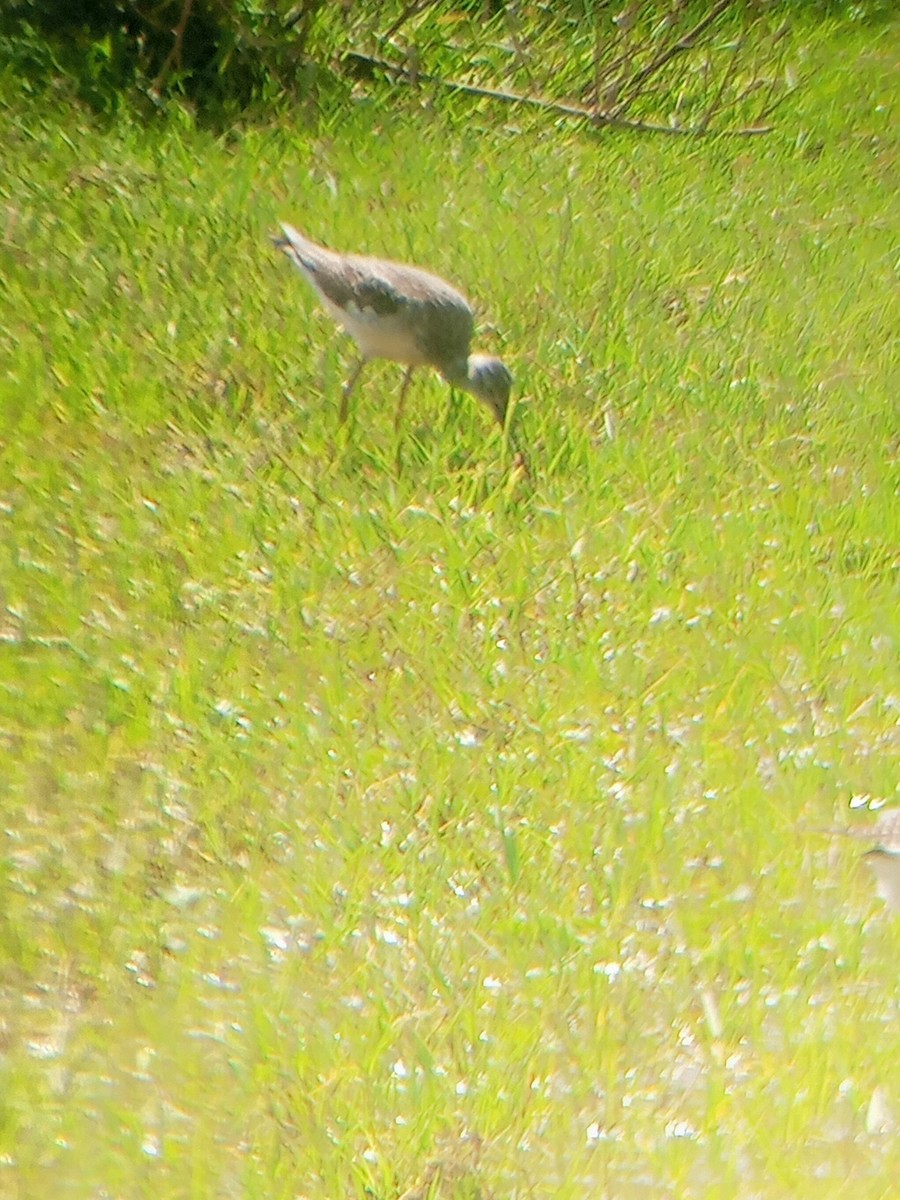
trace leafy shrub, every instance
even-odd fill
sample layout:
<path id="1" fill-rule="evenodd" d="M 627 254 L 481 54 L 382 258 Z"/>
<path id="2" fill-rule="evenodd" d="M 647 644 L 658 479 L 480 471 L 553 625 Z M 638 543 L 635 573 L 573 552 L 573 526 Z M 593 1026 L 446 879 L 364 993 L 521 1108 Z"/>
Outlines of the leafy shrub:
<path id="1" fill-rule="evenodd" d="M 568 99 L 591 94 L 594 106 L 601 106 L 600 93 L 629 92 L 629 84 L 663 53 L 668 69 L 655 77 L 651 96 L 643 85 L 638 116 L 671 119 L 672 108 L 704 114 L 713 95 L 684 82 L 691 71 L 713 77 L 718 66 L 699 52 L 694 63 L 691 31 L 711 13 L 756 43 L 745 78 L 754 81 L 766 34 L 790 17 L 883 20 L 892 9 L 888 0 L 851 4 L 844 0 L 784 0 L 780 3 L 746 0 L 720 5 L 691 0 L 551 0 L 541 5 L 515 6 L 501 0 L 104 0 L 7 0 L 0 12 L 0 70 L 13 71 L 33 91 L 63 80 L 79 99 L 106 113 L 142 97 L 149 107 L 176 95 L 207 114 L 244 108 L 255 101 L 295 100 L 337 84 L 344 96 L 356 79 L 453 79 Z M 682 38 L 690 43 L 688 55 L 684 46 L 668 53 Z M 618 68 L 623 62 L 633 69 L 631 79 Z M 670 72 L 669 60 L 683 64 Z"/>
<path id="2" fill-rule="evenodd" d="M 248 0 L 11 0 L 0 20 L 6 64 L 23 77 L 26 87 L 37 90 L 56 77 L 69 81 L 79 98 L 103 112 L 116 109 L 125 95 L 143 94 L 156 103 L 171 92 L 203 106 L 224 104 L 241 107 L 276 90 L 302 88 L 307 77 L 303 69 L 307 39 L 325 0 L 307 0 L 295 14 L 284 0 L 260 6 Z"/>

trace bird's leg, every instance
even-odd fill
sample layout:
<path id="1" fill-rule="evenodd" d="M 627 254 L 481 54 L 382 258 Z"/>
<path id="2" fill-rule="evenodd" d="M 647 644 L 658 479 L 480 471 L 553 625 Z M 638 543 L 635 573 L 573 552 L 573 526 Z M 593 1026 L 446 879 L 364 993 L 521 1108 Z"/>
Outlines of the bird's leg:
<path id="1" fill-rule="evenodd" d="M 406 394 L 415 368 L 413 366 L 409 366 L 406 371 L 401 388 L 395 418 L 395 431 L 399 430 L 403 412 Z"/>
<path id="2" fill-rule="evenodd" d="M 361 358 L 358 362 L 343 386 L 342 393 L 342 398 L 339 419 L 341 424 L 346 423 L 348 412 L 349 398 L 366 362 L 366 358 Z"/>

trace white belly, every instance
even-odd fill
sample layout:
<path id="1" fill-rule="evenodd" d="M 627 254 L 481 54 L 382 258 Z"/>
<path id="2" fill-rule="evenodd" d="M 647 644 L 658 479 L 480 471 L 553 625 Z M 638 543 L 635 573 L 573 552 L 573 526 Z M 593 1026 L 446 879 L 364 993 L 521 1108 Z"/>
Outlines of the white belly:
<path id="1" fill-rule="evenodd" d="M 369 309 L 360 309 L 351 304 L 347 309 L 340 308 L 324 297 L 320 297 L 323 306 L 329 313 L 354 339 L 365 358 L 384 358 L 410 365 L 420 365 L 428 361 L 417 343 L 414 329 L 411 329 L 407 319 L 399 318 L 395 315 L 381 315 Z M 407 318 L 410 310 L 405 310 Z"/>

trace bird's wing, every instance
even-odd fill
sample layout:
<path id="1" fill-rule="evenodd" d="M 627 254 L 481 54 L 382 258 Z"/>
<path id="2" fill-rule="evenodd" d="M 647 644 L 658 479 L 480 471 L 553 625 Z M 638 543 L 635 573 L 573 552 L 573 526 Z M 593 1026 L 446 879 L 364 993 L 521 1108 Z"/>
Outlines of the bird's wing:
<path id="1" fill-rule="evenodd" d="M 370 273 L 367 269 L 366 273 L 348 272 L 356 277 L 351 282 L 351 300 L 361 309 L 370 309 L 380 316 L 387 316 L 395 314 L 409 304 L 409 298 L 399 291 L 388 280 L 377 274 Z"/>
<path id="2" fill-rule="evenodd" d="M 352 307 L 362 312 L 372 312 L 383 317 L 394 315 L 409 304 L 409 298 L 390 281 L 366 262 L 357 262 L 349 256 L 340 256 L 327 252 L 305 253 L 297 254 L 301 266 L 324 297 L 339 309 L 346 310 Z"/>
<path id="3" fill-rule="evenodd" d="M 274 244 L 285 252 L 328 301 L 341 310 L 352 306 L 360 310 L 370 310 L 381 316 L 391 316 L 409 303 L 409 298 L 378 269 L 377 261 L 349 255 L 340 255 L 305 238 L 291 226 L 282 224 L 283 236 L 274 238 Z"/>

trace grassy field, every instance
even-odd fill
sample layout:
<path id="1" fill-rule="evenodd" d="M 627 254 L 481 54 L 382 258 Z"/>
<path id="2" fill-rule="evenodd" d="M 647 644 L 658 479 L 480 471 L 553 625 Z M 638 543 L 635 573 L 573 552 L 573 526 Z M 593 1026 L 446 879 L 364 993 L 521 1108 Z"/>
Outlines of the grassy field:
<path id="1" fill-rule="evenodd" d="M 795 34 L 800 87 L 769 137 L 701 142 L 589 134 L 474 109 L 391 114 L 365 102 L 330 125 L 237 129 L 218 139 L 174 118 L 164 129 L 101 124 L 3 86 L 0 197 L 0 786 L 5 844 L 0 911 L 0 1196 L 426 1200 L 894 1196 L 900 1170 L 897 927 L 875 896 L 855 846 L 814 832 L 898 797 L 898 550 L 897 29 Z M 479 348 L 502 354 L 517 375 L 517 435 L 528 448 L 529 478 L 484 410 L 424 374 L 415 382 L 399 443 L 392 426 L 400 369 L 374 366 L 358 391 L 350 428 L 338 429 L 339 387 L 352 353 L 267 237 L 281 217 L 334 246 L 418 261 L 460 284 L 484 314 Z"/>

